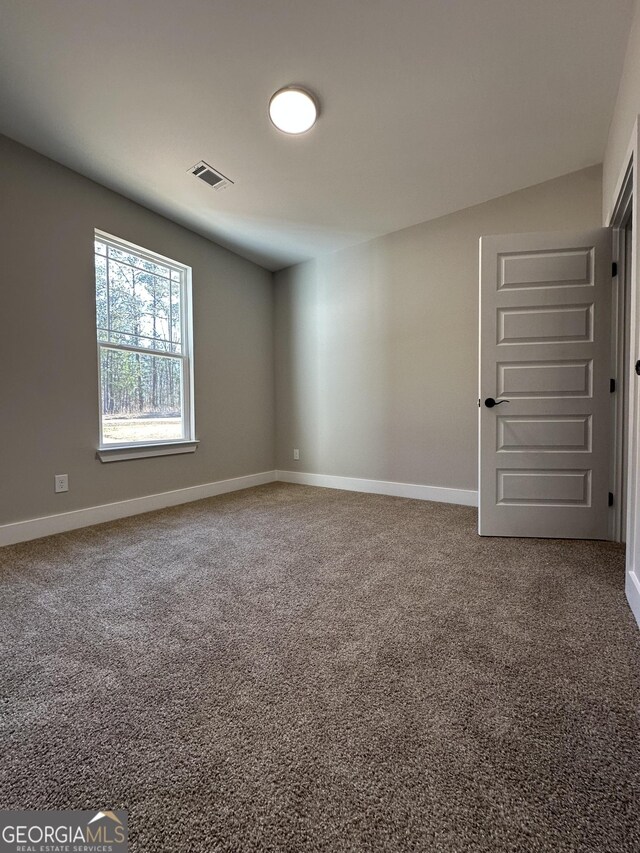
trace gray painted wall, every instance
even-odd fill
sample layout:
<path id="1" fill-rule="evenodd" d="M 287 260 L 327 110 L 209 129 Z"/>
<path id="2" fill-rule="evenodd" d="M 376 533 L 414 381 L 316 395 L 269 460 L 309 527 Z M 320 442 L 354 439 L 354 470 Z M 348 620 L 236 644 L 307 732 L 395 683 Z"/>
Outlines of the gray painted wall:
<path id="1" fill-rule="evenodd" d="M 4 137 L 0 137 L 0 256 L 2 332 L 0 336 L 0 443 L 1 453 L 0 524 L 274 469 L 273 285 L 271 273 Z M 98 408 L 93 241 L 94 226 L 193 267 L 196 431 L 200 444 L 196 454 L 104 464 L 94 459 L 98 438 Z M 69 473 L 70 492 L 59 495 L 53 494 L 54 473 Z"/>
<path id="2" fill-rule="evenodd" d="M 601 225 L 601 168 L 593 167 L 373 241 L 276 273 L 276 355 L 277 467 L 281 469 L 470 489 L 477 489 L 478 239 L 482 234 L 589 228 Z M 293 462 L 293 448 L 300 448 L 300 462 Z"/>
<path id="3" fill-rule="evenodd" d="M 608 138 L 603 167 L 603 216 L 606 223 L 615 203 L 615 191 L 628 147 L 636 118 L 640 111 L 640 2 L 636 0 L 634 17 L 630 31 L 624 64 Z"/>
<path id="4" fill-rule="evenodd" d="M 594 167 L 283 271 L 275 276 L 275 353 L 273 282 L 269 272 L 6 138 L 0 137 L 2 300 L 0 438 L 3 484 L 0 494 L 0 523 L 32 518 L 276 468 L 463 488 L 476 488 L 477 242 L 480 234 L 593 227 L 601 222 L 601 171 Z M 95 459 L 98 431 L 96 345 L 92 239 L 94 226 L 193 266 L 197 454 L 104 464 Z M 53 474 L 69 473 L 71 492 L 59 496 L 53 493 Z M 301 448 L 301 461 L 293 463 L 292 448 Z"/>

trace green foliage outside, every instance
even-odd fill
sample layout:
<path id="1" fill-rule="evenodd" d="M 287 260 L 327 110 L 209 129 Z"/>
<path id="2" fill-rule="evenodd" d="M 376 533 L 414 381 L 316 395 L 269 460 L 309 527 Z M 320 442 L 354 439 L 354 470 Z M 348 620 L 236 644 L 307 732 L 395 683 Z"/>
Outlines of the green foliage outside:
<path id="1" fill-rule="evenodd" d="M 128 417 L 172 419 L 172 431 L 181 414 L 182 400 L 181 282 L 179 272 L 96 241 L 96 296 L 98 339 L 102 344 L 117 344 L 138 348 L 144 351 L 119 350 L 106 346 L 100 346 L 101 396 L 103 420 Z"/>

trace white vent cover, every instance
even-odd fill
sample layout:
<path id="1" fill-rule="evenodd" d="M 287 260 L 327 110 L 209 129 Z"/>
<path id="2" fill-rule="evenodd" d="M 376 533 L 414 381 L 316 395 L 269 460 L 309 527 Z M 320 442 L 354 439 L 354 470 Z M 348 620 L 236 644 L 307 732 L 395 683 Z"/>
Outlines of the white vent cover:
<path id="1" fill-rule="evenodd" d="M 224 176 L 204 161 L 201 161 L 188 170 L 188 171 L 203 181 L 216 190 L 224 189 L 235 183 Z"/>

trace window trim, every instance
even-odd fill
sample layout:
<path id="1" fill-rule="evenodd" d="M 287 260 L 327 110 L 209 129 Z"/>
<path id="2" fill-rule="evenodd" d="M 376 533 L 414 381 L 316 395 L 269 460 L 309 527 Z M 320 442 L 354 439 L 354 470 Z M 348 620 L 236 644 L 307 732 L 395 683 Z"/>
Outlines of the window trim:
<path id="1" fill-rule="evenodd" d="M 158 456 L 175 455 L 195 452 L 199 443 L 196 439 L 170 442 L 111 446 L 100 448 L 96 451 L 96 457 L 103 463 L 122 461 Z"/>
<path id="2" fill-rule="evenodd" d="M 98 439 L 97 457 L 103 462 L 194 452 L 199 442 L 195 438 L 193 339 L 192 273 L 191 267 L 99 229 L 94 228 L 94 239 L 125 251 L 129 251 L 150 262 L 164 265 L 181 274 L 181 320 L 180 325 L 182 353 L 167 353 L 149 348 L 100 340 L 96 316 L 95 325 L 97 352 L 99 434 Z M 182 439 L 177 439 L 115 443 L 103 443 L 101 348 L 133 352 L 161 357 L 180 358 L 182 365 Z M 94 247 L 94 291 L 96 286 L 95 277 L 95 251 Z"/>

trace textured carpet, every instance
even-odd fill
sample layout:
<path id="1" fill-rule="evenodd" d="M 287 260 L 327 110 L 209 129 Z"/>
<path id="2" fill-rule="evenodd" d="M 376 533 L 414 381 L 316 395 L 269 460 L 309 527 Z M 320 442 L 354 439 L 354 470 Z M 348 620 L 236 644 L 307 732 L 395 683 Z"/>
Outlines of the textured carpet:
<path id="1" fill-rule="evenodd" d="M 609 543 L 478 538 L 475 509 L 289 485 L 271 485 L 0 550 L 2 731 L 0 747 L 0 808 L 124 808 L 129 811 L 130 849 L 138 853 L 212 851 L 527 851 L 621 853 L 640 850 L 640 635 L 624 602 L 623 550 Z"/>

